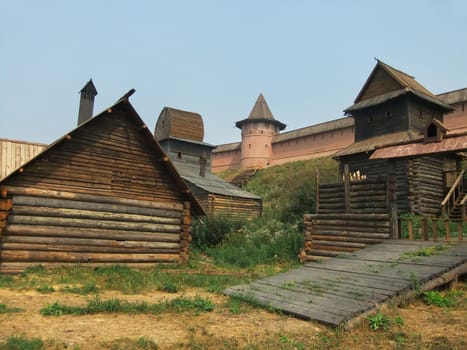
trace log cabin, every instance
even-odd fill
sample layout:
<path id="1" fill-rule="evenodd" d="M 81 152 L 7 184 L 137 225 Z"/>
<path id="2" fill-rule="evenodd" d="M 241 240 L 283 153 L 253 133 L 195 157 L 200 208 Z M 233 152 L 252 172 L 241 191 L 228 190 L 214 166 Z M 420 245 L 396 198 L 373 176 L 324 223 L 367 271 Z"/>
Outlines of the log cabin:
<path id="1" fill-rule="evenodd" d="M 8 273 L 18 272 L 32 265 L 41 264 L 47 266 L 83 263 L 101 264 L 110 263 L 125 263 L 140 266 L 161 262 L 180 262 L 188 258 L 191 235 L 191 216 L 205 213 L 186 184 L 129 101 L 129 93 L 108 109 L 94 117 L 80 122 L 79 126 L 62 137 L 0 181 L 0 271 Z"/>
<path id="2" fill-rule="evenodd" d="M 161 112 L 156 124 L 154 135 L 165 151 L 203 208 L 206 213 L 227 216 L 240 219 L 245 218 L 249 219 L 260 216 L 262 211 L 262 201 L 260 197 L 239 188 L 211 173 L 212 150 L 216 147 L 204 142 L 204 124 L 200 114 L 168 107 L 164 107 Z"/>
<path id="3" fill-rule="evenodd" d="M 467 137 L 464 129 L 448 129 L 443 123 L 444 115 L 453 111 L 452 107 L 444 102 L 424 87 L 411 76 L 378 60 L 377 63 L 355 100 L 353 105 L 345 110 L 346 114 L 354 118 L 355 142 L 334 155 L 340 162 L 341 174 L 346 163 L 351 173 L 359 172 L 369 179 L 386 178 L 390 172 L 394 172 L 396 183 L 397 206 L 399 214 L 436 215 L 441 214 L 441 203 L 460 175 L 464 181 L 461 163 L 467 148 Z"/>

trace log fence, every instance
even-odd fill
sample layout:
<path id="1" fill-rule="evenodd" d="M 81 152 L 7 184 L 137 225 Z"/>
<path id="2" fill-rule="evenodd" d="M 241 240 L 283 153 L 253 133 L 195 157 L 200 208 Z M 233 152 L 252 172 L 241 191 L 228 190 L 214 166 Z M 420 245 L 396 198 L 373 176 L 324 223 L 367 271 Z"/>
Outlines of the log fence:
<path id="1" fill-rule="evenodd" d="M 449 241 L 458 241 L 460 242 L 467 238 L 467 220 L 463 219 L 450 219 L 446 217 L 426 217 L 424 216 L 420 217 L 412 216 L 410 217 L 399 217 L 400 233 L 400 239 L 417 240 L 429 240 L 436 241 L 440 240 Z"/>

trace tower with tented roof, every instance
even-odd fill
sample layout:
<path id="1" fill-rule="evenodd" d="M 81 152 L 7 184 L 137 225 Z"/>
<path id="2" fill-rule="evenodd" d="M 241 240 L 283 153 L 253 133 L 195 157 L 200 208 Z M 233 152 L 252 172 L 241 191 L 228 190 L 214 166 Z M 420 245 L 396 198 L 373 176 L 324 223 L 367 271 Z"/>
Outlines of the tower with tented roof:
<path id="1" fill-rule="evenodd" d="M 247 118 L 236 122 L 236 127 L 242 130 L 241 157 L 241 168 L 263 168 L 268 166 L 272 159 L 272 140 L 274 135 L 278 134 L 281 130 L 285 129 L 286 125 L 275 119 L 263 95 L 261 93 Z"/>

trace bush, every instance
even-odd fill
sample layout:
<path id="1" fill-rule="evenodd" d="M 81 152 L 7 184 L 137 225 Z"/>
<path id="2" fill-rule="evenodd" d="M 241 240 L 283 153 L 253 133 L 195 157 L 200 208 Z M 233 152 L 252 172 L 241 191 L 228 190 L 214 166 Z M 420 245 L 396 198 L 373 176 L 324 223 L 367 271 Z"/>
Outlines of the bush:
<path id="1" fill-rule="evenodd" d="M 297 262 L 297 255 L 300 248 L 303 244 L 303 233 L 298 223 L 284 223 L 275 219 L 270 219 L 263 217 L 252 221 L 243 227 L 229 235 L 223 243 L 223 244 L 215 248 L 206 249 L 206 253 L 214 258 L 216 264 L 234 266 L 243 268 L 253 266 L 258 264 L 277 263 L 284 263 Z"/>
<path id="2" fill-rule="evenodd" d="M 193 243 L 197 248 L 202 249 L 218 246 L 222 242 L 231 234 L 246 224 L 246 220 L 235 219 L 226 215 L 218 214 L 211 214 L 194 221 L 192 233 Z"/>

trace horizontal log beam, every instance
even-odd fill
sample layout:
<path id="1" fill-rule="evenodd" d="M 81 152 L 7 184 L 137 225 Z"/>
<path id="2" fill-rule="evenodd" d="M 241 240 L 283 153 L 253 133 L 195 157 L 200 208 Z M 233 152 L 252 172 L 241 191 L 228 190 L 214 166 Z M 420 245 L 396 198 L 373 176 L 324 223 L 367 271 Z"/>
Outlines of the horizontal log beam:
<path id="1" fill-rule="evenodd" d="M 95 228 L 113 230 L 135 231 L 156 232 L 180 232 L 180 225 L 166 224 L 158 224 L 146 223 L 130 222 L 110 221 L 86 219 L 67 218 L 47 217 L 42 217 L 18 215 L 10 215 L 8 219 L 8 223 L 13 224 L 33 225 L 50 226 L 56 226 L 82 228 Z"/>
<path id="2" fill-rule="evenodd" d="M 15 206 L 19 205 L 32 206 L 40 206 L 52 208 L 62 208 L 84 210 L 100 211 L 105 212 L 142 215 L 175 218 L 180 218 L 183 211 L 179 210 L 156 209 L 136 206 L 132 205 L 99 203 L 86 201 L 81 201 L 66 199 L 26 196 L 17 195 L 13 198 Z"/>
<path id="3" fill-rule="evenodd" d="M 40 244 L 60 245 L 89 246 L 125 248 L 132 248 L 139 249 L 137 248 L 160 249 L 179 249 L 180 245 L 179 242 L 138 241 L 132 240 L 125 241 L 112 239 L 99 239 L 79 238 L 32 236 L 3 235 L 2 240 L 3 244 L 9 243 Z"/>
<path id="4" fill-rule="evenodd" d="M 131 247 L 121 247 L 85 245 L 48 244 L 16 243 L 2 243 L 2 255 L 6 252 L 11 250 L 48 252 L 54 254 L 58 252 L 94 253 L 117 253 L 122 255 L 133 254 L 176 254 L 180 253 L 180 247 L 174 248 L 155 248 L 141 247 L 137 248 Z"/>
<path id="5" fill-rule="evenodd" d="M 11 234 L 23 236 L 35 236 L 58 237 L 80 238 L 101 239 L 110 239 L 126 241 L 171 242 L 180 242 L 180 231 L 171 233 L 169 232 L 143 232 L 99 229 L 95 228 L 89 228 L 50 226 L 30 225 L 10 224 L 6 226 L 4 234 Z"/>
<path id="6" fill-rule="evenodd" d="M 98 220 L 118 221 L 125 222 L 163 224 L 177 225 L 180 224 L 181 218 L 162 217 L 132 214 L 105 212 L 79 209 L 55 208 L 32 206 L 14 205 L 11 215 L 17 215 L 46 217 L 67 218 Z"/>
<path id="7" fill-rule="evenodd" d="M 179 254 L 134 254 L 90 253 L 68 252 L 47 252 L 39 251 L 17 250 L 4 250 L 2 253 L 2 261 L 9 262 L 25 262 L 27 261 L 36 263 L 45 262 L 81 263 L 88 262 L 126 263 L 133 262 L 176 262 L 179 258 Z"/>
<path id="8" fill-rule="evenodd" d="M 174 210 L 183 210 L 183 203 L 170 203 L 150 201 L 139 200 L 107 196 L 86 194 L 63 191 L 56 191 L 33 188 L 28 188 L 13 186 L 7 186 L 8 193 L 15 195 L 37 196 L 41 197 L 58 198 L 86 201 L 98 203 L 118 204 L 129 205 L 148 208 Z"/>

